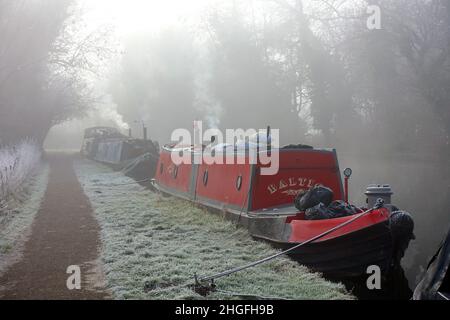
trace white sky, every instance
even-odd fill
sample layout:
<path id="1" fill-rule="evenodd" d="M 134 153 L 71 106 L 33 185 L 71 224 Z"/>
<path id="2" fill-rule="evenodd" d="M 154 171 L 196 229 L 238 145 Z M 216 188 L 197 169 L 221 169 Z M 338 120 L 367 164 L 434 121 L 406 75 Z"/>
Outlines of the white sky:
<path id="1" fill-rule="evenodd" d="M 155 32 L 165 27 L 176 24 L 185 19 L 191 20 L 198 20 L 204 7 L 209 3 L 212 3 L 218 0 L 79 0 L 80 5 L 84 8 L 86 23 L 94 25 L 111 24 L 115 26 L 117 33 L 122 36 L 126 36 L 135 32 L 146 31 L 151 31 Z"/>
<path id="2" fill-rule="evenodd" d="M 113 26 L 119 41 L 123 41 L 128 36 L 138 33 L 157 33 L 162 29 L 172 26 L 187 23 L 198 23 L 206 7 L 210 4 L 221 1 L 233 1 L 231 0 L 77 0 L 77 6 L 81 11 L 81 22 L 83 26 L 79 32 L 83 34 L 104 26 Z M 111 103 L 99 111 L 92 111 L 90 117 L 80 120 L 69 121 L 52 129 L 46 143 L 46 148 L 79 148 L 84 128 L 96 125 L 109 125 L 116 124 L 118 128 L 125 128 L 121 116 L 115 111 L 116 107 L 114 103 Z M 93 80 L 97 90 L 103 90 L 104 83 L 102 79 Z M 61 142 L 59 136 L 64 136 L 68 138 Z M 68 146 L 68 141 L 73 143 Z"/>

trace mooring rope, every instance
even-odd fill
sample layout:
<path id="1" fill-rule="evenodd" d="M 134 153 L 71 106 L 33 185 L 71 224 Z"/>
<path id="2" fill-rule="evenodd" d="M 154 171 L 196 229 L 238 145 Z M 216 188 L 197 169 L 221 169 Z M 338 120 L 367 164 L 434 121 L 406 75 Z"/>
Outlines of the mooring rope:
<path id="1" fill-rule="evenodd" d="M 140 163 L 139 162 L 146 158 L 148 156 L 153 159 L 158 161 L 159 159 L 159 155 L 157 156 L 153 155 L 152 153 L 148 152 L 132 160 L 119 171 L 124 172 L 136 165 Z"/>
<path id="2" fill-rule="evenodd" d="M 356 215 L 351 219 L 324 232 L 316 236 L 294 246 L 288 249 L 259 260 L 240 267 L 233 268 L 213 275 L 201 277 L 194 276 L 195 283 L 192 286 L 192 280 L 185 282 L 181 284 L 154 290 L 151 291 L 152 294 L 156 294 L 167 291 L 190 286 L 194 287 L 199 286 L 201 281 L 212 281 L 214 284 L 214 280 L 233 274 L 238 272 L 264 263 L 272 260 L 290 252 L 302 246 L 310 243 L 324 237 L 329 234 L 354 222 L 355 221 L 377 209 L 383 208 L 384 202 L 382 199 L 378 199 L 374 207 Z M 217 290 L 213 284 L 214 290 L 218 292 L 227 293 L 238 296 L 247 297 L 251 296 L 264 299 L 265 297 L 254 295 L 234 293 L 225 291 L 218 289 Z M 280 300 L 284 298 L 276 298 Z"/>
<path id="3" fill-rule="evenodd" d="M 264 263 L 272 260 L 288 253 L 300 247 L 315 241 L 322 238 L 331 233 L 350 224 L 364 216 L 372 212 L 373 210 L 381 208 L 384 203 L 382 199 L 378 199 L 374 207 L 363 212 L 357 215 L 351 219 L 324 232 L 292 247 L 283 251 L 277 253 L 267 257 L 245 265 L 227 270 L 213 275 L 200 277 L 199 276 L 198 281 L 212 281 L 232 274 Z"/>
<path id="4" fill-rule="evenodd" d="M 450 300 L 449 297 L 448 297 L 440 292 L 438 290 L 437 294 L 442 298 L 445 300 Z"/>

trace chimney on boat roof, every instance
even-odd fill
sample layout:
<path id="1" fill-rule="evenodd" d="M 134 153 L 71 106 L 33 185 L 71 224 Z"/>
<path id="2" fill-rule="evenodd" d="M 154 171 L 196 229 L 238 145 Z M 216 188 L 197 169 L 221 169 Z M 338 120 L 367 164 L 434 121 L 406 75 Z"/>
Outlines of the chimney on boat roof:
<path id="1" fill-rule="evenodd" d="M 147 128 L 144 124 L 143 127 L 143 140 L 147 140 Z"/>

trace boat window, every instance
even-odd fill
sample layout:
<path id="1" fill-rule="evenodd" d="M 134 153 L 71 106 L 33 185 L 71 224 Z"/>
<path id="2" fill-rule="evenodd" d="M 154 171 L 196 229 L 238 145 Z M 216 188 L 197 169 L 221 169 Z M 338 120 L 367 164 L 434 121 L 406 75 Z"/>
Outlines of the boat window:
<path id="1" fill-rule="evenodd" d="M 205 170 L 203 177 L 203 182 L 204 186 L 206 186 L 208 181 L 208 170 Z"/>
<path id="2" fill-rule="evenodd" d="M 236 180 L 236 188 L 239 192 L 241 190 L 242 184 L 242 175 L 239 175 Z"/>

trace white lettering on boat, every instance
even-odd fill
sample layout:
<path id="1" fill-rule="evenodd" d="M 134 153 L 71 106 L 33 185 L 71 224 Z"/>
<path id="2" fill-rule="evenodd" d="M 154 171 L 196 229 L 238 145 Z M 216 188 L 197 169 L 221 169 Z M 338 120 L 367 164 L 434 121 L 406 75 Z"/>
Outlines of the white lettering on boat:
<path id="1" fill-rule="evenodd" d="M 292 177 L 286 179 L 280 179 L 277 183 L 273 183 L 267 186 L 267 189 L 270 195 L 274 194 L 279 191 L 284 194 L 291 196 L 296 195 L 305 190 L 307 190 L 314 186 L 318 184 L 314 179 L 308 178 L 298 177 L 300 178 Z M 292 188 L 286 189 L 289 187 L 300 187 L 298 188 Z"/>

